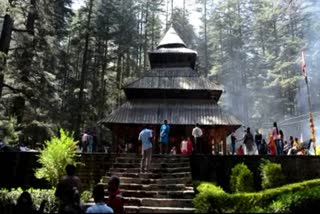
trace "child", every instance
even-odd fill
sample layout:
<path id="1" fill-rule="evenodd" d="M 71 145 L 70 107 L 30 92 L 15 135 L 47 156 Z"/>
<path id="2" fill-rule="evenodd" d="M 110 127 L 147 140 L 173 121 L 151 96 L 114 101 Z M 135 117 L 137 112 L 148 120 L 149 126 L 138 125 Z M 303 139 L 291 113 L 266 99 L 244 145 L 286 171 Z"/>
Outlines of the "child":
<path id="1" fill-rule="evenodd" d="M 107 204 L 113 209 L 114 213 L 121 214 L 125 213 L 124 212 L 124 200 L 119 189 L 120 184 L 120 180 L 118 177 L 114 176 L 112 176 L 109 182 L 108 193 L 109 195 Z"/>

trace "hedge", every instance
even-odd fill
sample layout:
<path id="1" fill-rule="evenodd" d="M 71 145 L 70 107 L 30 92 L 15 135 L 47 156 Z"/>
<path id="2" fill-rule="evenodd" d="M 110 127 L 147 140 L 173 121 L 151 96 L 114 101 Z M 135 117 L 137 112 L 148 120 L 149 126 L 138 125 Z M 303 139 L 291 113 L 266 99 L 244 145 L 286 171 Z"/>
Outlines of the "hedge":
<path id="1" fill-rule="evenodd" d="M 45 200 L 47 201 L 44 212 L 47 213 L 54 213 L 58 212 L 58 201 L 54 194 L 55 193 L 55 189 L 35 189 L 31 188 L 27 190 L 26 191 L 30 193 L 33 201 L 34 206 L 37 210 L 39 208 L 42 201 Z M 12 213 L 17 200 L 23 191 L 20 187 L 16 189 L 0 189 L 0 213 Z M 82 202 L 86 202 L 90 199 L 92 194 L 88 191 L 84 191 L 81 195 L 81 200 Z"/>
<path id="2" fill-rule="evenodd" d="M 253 213 L 262 212 L 290 212 L 291 210 L 298 209 L 300 204 L 304 202 L 295 203 L 295 199 L 302 200 L 304 195 L 304 201 L 310 201 L 311 199 L 318 200 L 320 197 L 320 179 L 311 180 L 287 185 L 277 188 L 269 189 L 254 193 L 237 193 L 231 194 L 224 192 L 221 188 L 209 183 L 202 183 L 196 188 L 199 192 L 193 200 L 194 205 L 197 213 L 216 213 L 235 212 L 242 213 L 255 212 Z M 297 204 L 297 208 L 293 206 Z"/>

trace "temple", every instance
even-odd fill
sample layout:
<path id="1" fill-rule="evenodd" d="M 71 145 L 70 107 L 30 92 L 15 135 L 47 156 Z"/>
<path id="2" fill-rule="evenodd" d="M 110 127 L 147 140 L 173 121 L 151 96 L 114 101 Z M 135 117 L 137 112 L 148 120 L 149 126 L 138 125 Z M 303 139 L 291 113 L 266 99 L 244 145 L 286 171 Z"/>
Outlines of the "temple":
<path id="1" fill-rule="evenodd" d="M 143 124 L 147 124 L 153 128 L 156 138 L 159 139 L 159 129 L 164 120 L 167 120 L 171 128 L 170 137 L 170 147 L 180 145 L 181 138 L 186 137 L 191 137 L 192 129 L 197 122 L 203 130 L 206 144 L 206 152 L 211 153 L 212 148 L 219 149 L 221 153 L 226 154 L 226 138 L 233 131 L 237 129 L 241 126 L 241 122 L 231 114 L 222 110 L 217 103 L 223 91 L 221 85 L 200 76 L 195 69 L 197 52 L 187 48 L 185 44 L 172 27 L 167 32 L 155 50 L 149 51 L 149 58 L 151 70 L 146 72 L 144 76 L 124 86 L 124 90 L 127 101 L 100 122 L 106 125 L 111 129 L 113 136 L 113 148 L 118 148 L 118 145 L 130 144 L 133 145 L 134 151 L 138 151 L 139 145 L 137 140 L 139 132 L 141 131 Z"/>

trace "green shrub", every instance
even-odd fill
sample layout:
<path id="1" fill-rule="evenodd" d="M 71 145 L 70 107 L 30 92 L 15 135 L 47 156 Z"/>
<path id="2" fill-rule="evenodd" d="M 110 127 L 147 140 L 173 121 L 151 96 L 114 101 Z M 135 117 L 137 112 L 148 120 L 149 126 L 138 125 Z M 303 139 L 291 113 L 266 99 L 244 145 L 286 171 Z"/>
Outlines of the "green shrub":
<path id="1" fill-rule="evenodd" d="M 301 211 L 302 209 L 306 209 L 306 204 L 313 208 L 319 206 L 320 190 L 320 179 L 317 179 L 291 184 L 276 188 L 264 190 L 259 192 L 251 193 L 238 193 L 230 194 L 226 193 L 219 187 L 207 183 L 201 184 L 198 188 L 199 194 L 197 194 L 193 201 L 197 213 L 254 213 L 277 212 L 290 212 Z"/>
<path id="2" fill-rule="evenodd" d="M 234 166 L 232 169 L 230 180 L 230 185 L 232 193 L 233 192 L 250 192 L 254 191 L 253 174 L 244 163 L 242 163 Z"/>
<path id="3" fill-rule="evenodd" d="M 271 188 L 282 186 L 285 182 L 285 177 L 282 171 L 281 165 L 276 163 L 272 163 L 268 160 L 263 160 L 259 167 L 261 172 L 260 173 L 262 181 L 261 185 L 262 187 L 262 189 L 266 189 Z"/>
<path id="4" fill-rule="evenodd" d="M 38 162 L 43 166 L 35 171 L 35 176 L 40 179 L 45 178 L 52 186 L 56 186 L 61 177 L 65 174 L 65 168 L 68 163 L 72 164 L 77 165 L 76 159 L 77 155 L 76 153 L 77 149 L 77 143 L 69 133 L 64 131 L 60 128 L 60 137 L 52 137 L 50 141 L 45 141 L 45 149 L 41 150 Z"/>
<path id="5" fill-rule="evenodd" d="M 39 209 L 40 205 L 43 200 L 47 201 L 45 208 L 45 213 L 53 213 L 58 211 L 58 202 L 54 194 L 55 193 L 55 189 L 28 189 L 27 191 L 31 194 L 33 201 L 33 203 L 36 209 Z M 4 189 L 0 189 L 0 211 L 3 212 L 6 210 L 9 210 L 13 208 L 16 203 L 17 200 L 23 191 L 21 188 L 17 188 L 19 189 L 14 189 L 8 190 Z"/>
<path id="6" fill-rule="evenodd" d="M 227 195 L 228 194 L 224 192 L 222 188 L 218 187 L 211 183 L 207 182 L 203 182 L 197 187 L 197 191 L 199 192 L 193 200 L 193 204 L 196 209 L 196 213 L 217 213 L 221 212 L 220 206 L 221 207 L 223 207 L 224 202 L 225 204 L 223 195 Z"/>

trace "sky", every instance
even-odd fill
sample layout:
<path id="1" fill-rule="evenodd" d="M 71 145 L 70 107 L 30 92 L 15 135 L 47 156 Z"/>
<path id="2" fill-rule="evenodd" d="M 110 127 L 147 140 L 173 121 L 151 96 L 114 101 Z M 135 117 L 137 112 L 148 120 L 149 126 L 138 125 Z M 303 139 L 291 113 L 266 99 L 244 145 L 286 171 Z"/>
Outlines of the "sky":
<path id="1" fill-rule="evenodd" d="M 190 15 L 190 23 L 194 26 L 196 34 L 197 33 L 198 33 L 201 23 L 200 18 L 200 13 L 195 11 L 196 8 L 194 7 L 195 3 L 195 0 L 186 0 L 186 5 L 187 11 L 188 9 L 191 14 Z M 72 8 L 74 9 L 78 9 L 82 6 L 84 5 L 85 0 L 73 0 L 73 4 Z M 175 0 L 174 3 L 174 7 L 177 7 L 182 8 L 183 6 L 183 1 L 181 0 Z"/>

